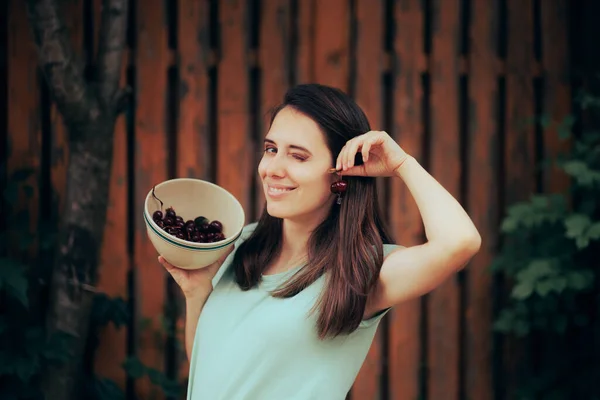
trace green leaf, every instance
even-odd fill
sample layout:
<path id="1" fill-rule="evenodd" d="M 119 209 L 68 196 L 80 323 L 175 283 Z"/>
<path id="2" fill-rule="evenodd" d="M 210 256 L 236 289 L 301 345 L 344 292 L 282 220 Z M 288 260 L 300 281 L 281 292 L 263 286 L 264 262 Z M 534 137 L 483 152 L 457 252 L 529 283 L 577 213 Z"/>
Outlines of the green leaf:
<path id="1" fill-rule="evenodd" d="M 586 215 L 580 214 L 574 214 L 565 219 L 564 223 L 566 230 L 566 236 L 570 238 L 576 238 L 581 236 L 591 224 L 590 218 Z"/>
<path id="2" fill-rule="evenodd" d="M 531 282 L 525 281 L 519 283 L 515 285 L 511 293 L 511 296 L 516 299 L 521 300 L 525 299 L 531 296 L 532 292 L 533 294 L 534 287 Z"/>
<path id="3" fill-rule="evenodd" d="M 146 372 L 146 368 L 140 361 L 137 357 L 128 357 L 122 365 L 123 368 L 129 376 L 135 379 L 141 378 Z"/>
<path id="4" fill-rule="evenodd" d="M 591 186 L 597 183 L 600 183 L 600 172 L 590 169 L 588 165 L 582 161 L 576 160 L 571 160 L 563 163 L 562 167 L 565 172 L 573 177 L 577 180 L 577 183 L 583 186 Z"/>
<path id="5" fill-rule="evenodd" d="M 151 368 L 147 368 L 146 372 L 150 380 L 153 384 L 161 386 L 165 377 L 161 372 L 155 369 Z"/>
<path id="6" fill-rule="evenodd" d="M 583 290 L 589 287 L 593 284 L 593 275 L 587 273 L 575 271 L 570 271 L 566 276 L 567 283 L 570 288 L 579 291 Z"/>
<path id="7" fill-rule="evenodd" d="M 552 280 L 542 280 L 544 281 L 537 282 L 535 285 L 535 289 L 536 293 L 542 297 L 543 297 L 547 296 L 550 292 L 554 290 L 554 286 Z"/>
<path id="8" fill-rule="evenodd" d="M 600 222 L 596 222 L 589 226 L 589 227 L 587 231 L 587 236 L 591 239 L 596 240 L 600 239 Z"/>
<path id="9" fill-rule="evenodd" d="M 577 249 L 582 249 L 588 246 L 589 244 L 589 238 L 586 236 L 580 236 L 582 237 L 577 237 L 575 240 L 576 246 L 579 248 Z"/>
<path id="10" fill-rule="evenodd" d="M 561 139 L 567 139 L 571 137 L 571 132 L 576 119 L 573 115 L 567 115 L 558 127 L 557 130 L 558 137 Z"/>

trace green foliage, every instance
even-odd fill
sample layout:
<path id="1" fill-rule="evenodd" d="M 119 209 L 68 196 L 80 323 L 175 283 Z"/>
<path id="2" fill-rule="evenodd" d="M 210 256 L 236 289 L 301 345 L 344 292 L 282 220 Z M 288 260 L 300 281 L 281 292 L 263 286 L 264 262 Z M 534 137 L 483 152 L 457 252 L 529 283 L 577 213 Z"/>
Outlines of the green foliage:
<path id="1" fill-rule="evenodd" d="M 593 352 L 585 344 L 593 329 L 592 325 L 600 300 L 598 288 L 598 256 L 600 252 L 600 133 L 586 131 L 576 136 L 571 133 L 576 119 L 571 116 L 557 126 L 559 138 L 569 141 L 570 151 L 544 163 L 546 168 L 556 167 L 570 177 L 571 186 L 562 194 L 536 194 L 527 201 L 510 205 L 500 227 L 503 240 L 502 248 L 492 265 L 492 271 L 503 273 L 512 284 L 494 326 L 497 331 L 507 335 L 513 335 L 526 341 L 528 350 L 533 342 L 540 350 L 532 357 L 539 359 L 536 373 L 522 376 L 519 398 L 583 398 L 590 395 L 600 375 L 600 369 L 593 360 Z M 583 106 L 600 108 L 600 99 L 585 95 L 581 100 Z M 539 122 L 546 127 L 551 126 L 550 117 L 543 117 Z"/>
<path id="2" fill-rule="evenodd" d="M 3 195 L 3 214 L 7 228 L 0 233 L 0 398 L 4 400 L 21 399 L 42 399 L 41 378 L 47 369 L 57 367 L 72 360 L 71 349 L 76 338 L 60 331 L 49 336 L 46 329 L 48 293 L 58 226 L 56 220 L 45 220 L 41 217 L 33 228 L 28 204 L 34 197 L 32 169 L 23 169 L 14 172 L 8 179 Z M 91 400 L 108 400 L 125 399 L 125 392 L 114 382 L 93 373 L 93 355 L 97 347 L 101 329 L 111 322 L 118 330 L 132 323 L 126 301 L 121 298 L 112 298 L 101 292 L 94 297 L 84 370 L 82 377 L 82 397 Z M 123 361 L 122 366 L 115 362 L 115 368 L 123 368 L 129 376 L 135 379 L 147 376 L 154 385 L 167 396 L 179 397 L 185 390 L 184 384 L 170 379 L 162 372 L 144 365 L 134 356 Z M 162 317 L 161 332 L 154 332 L 155 336 L 175 338 L 174 322 Z M 51 215 L 58 214 L 55 208 Z M 178 349 L 183 347 L 177 342 Z"/>

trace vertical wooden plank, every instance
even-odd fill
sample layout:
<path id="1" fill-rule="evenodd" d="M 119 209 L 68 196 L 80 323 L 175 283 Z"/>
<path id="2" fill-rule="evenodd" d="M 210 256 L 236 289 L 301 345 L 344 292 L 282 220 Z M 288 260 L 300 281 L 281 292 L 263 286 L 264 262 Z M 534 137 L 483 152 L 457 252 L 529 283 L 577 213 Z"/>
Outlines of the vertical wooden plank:
<path id="1" fill-rule="evenodd" d="M 429 145 L 431 153 L 431 174 L 456 198 L 460 200 L 460 153 L 459 114 L 458 105 L 459 101 L 458 84 L 459 75 L 458 58 L 460 24 L 459 13 L 459 0 L 433 0 L 431 16 L 432 36 L 431 73 L 431 141 Z M 459 287 L 456 277 L 452 276 L 438 288 L 431 293 L 428 300 L 428 360 L 429 368 L 428 397 L 435 399 L 442 398 L 447 400 L 458 399 L 459 393 Z"/>
<path id="2" fill-rule="evenodd" d="M 365 112 L 373 130 L 388 130 L 383 124 L 382 118 L 383 114 L 382 104 L 383 94 L 382 80 L 383 62 L 383 34 L 384 22 L 383 18 L 384 6 L 384 0 L 357 0 L 355 4 L 356 26 L 355 25 L 357 39 L 356 46 L 356 75 L 354 84 L 355 90 L 355 100 Z M 382 371 L 382 328 L 380 327 L 377 332 L 366 359 L 356 379 L 351 392 L 352 398 L 361 399 L 381 399 L 380 377 Z"/>
<path id="3" fill-rule="evenodd" d="M 3 159 L 0 162 L 0 190 L 4 191 L 6 187 L 7 136 L 8 118 L 8 113 L 9 109 L 8 102 L 8 38 L 8 23 L 9 5 L 7 1 L 0 4 L 0 42 L 2 45 L 0 48 L 0 137 L 0 157 Z M 0 217 L 0 230 L 6 231 L 6 214 Z M 0 255 L 5 255 L 7 243 L 0 243 Z M 4 207 L 5 198 L 0 198 L 0 205 Z"/>
<path id="4" fill-rule="evenodd" d="M 250 191 L 252 183 L 252 147 L 249 112 L 248 56 L 246 44 L 247 28 L 247 9 L 246 2 L 241 0 L 233 0 L 219 3 L 219 17 L 221 24 L 221 57 L 218 67 L 217 110 L 218 116 L 217 131 L 217 183 L 232 193 L 240 202 L 246 212 L 247 220 L 251 206 Z"/>
<path id="5" fill-rule="evenodd" d="M 15 211 L 27 210 L 29 218 L 29 228 L 32 232 L 36 227 L 39 212 L 38 208 L 39 192 L 38 181 L 40 173 L 41 142 L 40 133 L 40 94 L 38 74 L 38 58 L 27 15 L 26 3 L 14 0 L 8 3 L 8 41 L 7 45 L 8 95 L 7 103 L 9 107 L 7 129 L 7 152 L 6 169 L 8 178 L 16 171 L 24 169 L 31 169 L 33 173 L 20 187 L 31 186 L 31 196 L 25 196 L 22 190 L 16 199 L 19 203 L 14 203 Z M 9 231 L 18 230 L 23 228 L 17 220 L 7 225 Z M 14 252 L 17 247 L 8 246 Z"/>
<path id="6" fill-rule="evenodd" d="M 270 119 L 270 109 L 282 102 L 285 93 L 289 85 L 288 79 L 290 67 L 289 49 L 291 41 L 291 12 L 289 0 L 262 0 L 261 9 L 259 40 L 259 61 L 261 81 L 260 94 L 259 125 L 259 131 L 256 146 L 257 154 L 261 153 L 263 146 L 262 138 L 268 130 Z M 256 215 L 260 217 L 265 201 L 264 192 L 260 179 L 256 179 L 257 184 L 256 191 Z M 256 163 L 252 166 L 256 170 Z M 257 178 L 257 173 L 253 174 Z"/>
<path id="7" fill-rule="evenodd" d="M 140 360 L 148 366 L 163 372 L 165 363 L 164 340 L 159 317 L 162 313 L 166 297 L 165 290 L 165 271 L 157 262 L 157 254 L 147 236 L 143 220 L 143 206 L 146 195 L 152 187 L 168 178 L 167 165 L 167 151 L 168 143 L 165 130 L 166 124 L 165 102 L 167 78 L 167 35 L 165 26 L 166 4 L 160 0 L 136 1 L 137 13 L 136 86 L 137 107 L 135 113 L 135 210 L 131 210 L 135 216 L 135 244 L 134 255 L 136 287 L 136 319 L 137 353 Z M 149 398 L 160 394 L 160 389 L 152 385 L 146 377 L 137 382 L 136 392 L 140 398 Z"/>
<path id="8" fill-rule="evenodd" d="M 299 84 L 304 83 L 312 83 L 315 79 L 314 50 L 314 46 L 316 30 L 316 0 L 304 0 L 302 1 L 297 1 L 297 30 L 296 34 L 297 40 L 297 61 L 295 83 Z"/>
<path id="9" fill-rule="evenodd" d="M 570 101 L 570 88 L 568 38 L 569 5 L 567 0 L 541 1 L 541 18 L 542 62 L 544 70 L 543 93 L 543 113 L 548 114 L 553 121 L 553 125 L 544 131 L 544 151 L 546 156 L 553 158 L 566 149 L 567 143 L 559 140 L 557 133 L 556 124 L 562 121 L 571 112 Z M 544 174 L 543 183 L 544 190 L 554 193 L 565 191 L 569 185 L 569 180 L 566 174 L 553 167 Z"/>
<path id="10" fill-rule="evenodd" d="M 506 76 L 506 130 L 504 162 L 505 168 L 504 207 L 508 207 L 516 202 L 528 199 L 535 192 L 535 142 L 533 126 L 527 122 L 534 114 L 533 66 L 535 61 L 533 39 L 533 0 L 507 0 L 507 36 Z M 526 353 L 525 345 L 515 339 L 508 337 L 503 350 L 505 371 L 505 398 L 514 398 L 516 386 L 528 369 L 527 359 L 523 358 Z"/>
<path id="11" fill-rule="evenodd" d="M 316 82 L 338 88 L 346 92 L 349 90 L 349 43 L 350 2 L 346 0 L 329 0 L 316 2 L 316 13 L 314 45 L 314 69 Z"/>
<path id="12" fill-rule="evenodd" d="M 212 175 L 211 167 L 214 156 L 210 150 L 211 146 L 208 118 L 208 70 L 210 53 L 209 30 L 209 5 L 207 0 L 179 0 L 178 9 L 178 52 L 180 85 L 180 107 L 177 137 L 177 158 L 176 173 L 177 177 L 191 177 L 209 180 Z M 179 374 L 180 378 L 186 377 L 189 369 L 189 362 L 184 354 L 180 361 Z M 184 344 L 183 332 L 178 338 Z M 180 321 L 179 326 L 183 325 L 185 321 Z"/>
<path id="13" fill-rule="evenodd" d="M 109 190 L 109 198 L 99 270 L 99 275 L 97 287 L 100 292 L 112 299 L 121 298 L 125 301 L 129 301 L 128 284 L 128 275 L 130 268 L 130 252 L 128 248 L 128 193 L 130 189 L 130 185 L 127 168 L 128 160 L 126 117 L 123 112 L 116 120 L 114 129 L 113 158 Z M 99 344 L 95 355 L 94 364 L 95 372 L 100 376 L 108 378 L 115 382 L 125 392 L 127 376 L 121 365 L 127 356 L 127 335 L 128 325 L 117 328 L 111 323 L 103 328 L 99 335 Z M 93 12 L 95 31 L 94 48 L 86 50 L 97 52 L 98 44 L 98 36 L 101 20 L 102 0 L 93 0 Z M 128 52 L 126 48 L 123 58 L 120 84 L 122 88 L 126 83 L 126 72 L 128 61 Z"/>
<path id="14" fill-rule="evenodd" d="M 469 144 L 467 180 L 467 197 L 468 211 L 485 240 L 481 249 L 468 266 L 466 318 L 466 361 L 466 397 L 470 399 L 491 400 L 493 396 L 492 365 L 492 281 L 489 269 L 497 243 L 498 187 L 497 176 L 499 140 L 497 106 L 498 102 L 497 79 L 497 38 L 499 22 L 498 0 L 482 0 L 471 3 L 473 17 L 469 32 L 469 70 L 468 91 L 469 105 L 468 140 Z"/>
<path id="15" fill-rule="evenodd" d="M 395 139 L 405 151 L 423 163 L 423 138 L 424 132 L 422 104 L 423 98 L 422 75 L 424 66 L 423 41 L 424 41 L 423 4 L 421 0 L 399 0 L 394 3 L 395 36 L 394 41 L 394 87 L 393 134 Z M 420 299 L 415 299 L 396 306 L 390 313 L 389 336 L 389 398 L 394 400 L 417 399 L 420 394 L 419 385 L 420 353 L 421 341 L 419 328 L 421 311 Z M 423 243 L 423 227 L 419 211 L 413 198 L 405 184 L 397 179 L 390 181 L 390 203 L 389 212 L 395 238 L 398 244 L 409 246 Z"/>

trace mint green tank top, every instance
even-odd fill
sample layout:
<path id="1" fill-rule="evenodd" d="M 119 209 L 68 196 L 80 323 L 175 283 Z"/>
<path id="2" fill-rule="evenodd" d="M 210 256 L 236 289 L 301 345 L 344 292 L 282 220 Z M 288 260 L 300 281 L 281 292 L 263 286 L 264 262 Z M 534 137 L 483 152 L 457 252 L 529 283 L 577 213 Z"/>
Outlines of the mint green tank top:
<path id="1" fill-rule="evenodd" d="M 236 285 L 230 265 L 234 252 L 226 260 L 213 280 L 214 288 L 205 305 L 199 319 L 194 341 L 190 365 L 187 400 L 309 400 L 314 399 L 343 400 L 350 389 L 365 359 L 380 321 L 389 309 L 382 311 L 372 318 L 362 321 L 359 328 L 350 335 L 342 335 L 332 339 L 320 340 L 317 335 L 316 324 L 317 313 L 310 313 L 323 287 L 323 277 L 294 297 L 285 299 L 273 298 L 269 292 L 284 282 L 296 272 L 299 267 L 283 273 L 264 276 L 259 287 L 243 292 Z M 250 235 L 256 224 L 251 224 L 246 227 L 235 248 Z M 388 254 L 397 246 L 384 244 L 384 254 Z"/>

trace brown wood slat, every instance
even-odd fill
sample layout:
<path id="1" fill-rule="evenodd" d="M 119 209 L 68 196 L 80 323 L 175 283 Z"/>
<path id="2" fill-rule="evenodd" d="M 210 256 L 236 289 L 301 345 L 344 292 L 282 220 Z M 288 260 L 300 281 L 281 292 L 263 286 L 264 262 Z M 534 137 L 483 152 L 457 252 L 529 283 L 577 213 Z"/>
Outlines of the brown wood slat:
<path id="1" fill-rule="evenodd" d="M 208 72 L 210 49 L 208 26 L 209 12 L 209 5 L 207 0 L 180 0 L 178 6 L 178 51 L 180 82 L 180 106 L 177 139 L 177 156 L 176 173 L 177 177 L 189 177 L 201 179 L 210 179 L 212 173 L 211 168 L 213 155 L 210 149 L 210 135 L 208 121 Z M 179 361 L 179 379 L 188 375 L 189 363 L 185 354 L 181 354 Z M 178 337 L 182 344 L 185 340 L 182 329 Z M 182 315 L 177 326 L 184 326 L 184 315 Z"/>
<path id="2" fill-rule="evenodd" d="M 110 178 L 109 197 L 99 270 L 98 290 L 112 298 L 122 297 L 126 302 L 129 298 L 127 277 L 130 266 L 130 256 L 127 244 L 128 220 L 128 194 L 131 183 L 128 179 L 127 172 L 127 143 L 126 120 L 125 115 L 121 114 L 115 122 L 112 169 Z M 111 323 L 104 327 L 99 336 L 99 342 L 94 361 L 95 372 L 100 376 L 113 380 L 121 389 L 125 390 L 127 376 L 124 370 L 120 366 L 127 356 L 127 334 L 128 326 L 123 326 L 118 329 Z M 96 54 L 98 46 L 98 37 L 101 18 L 101 6 L 102 0 L 93 0 L 94 23 L 96 28 L 94 44 L 94 49 L 88 49 Z M 123 61 L 121 75 L 121 87 L 125 86 L 127 61 L 128 55 L 126 50 L 123 54 Z"/>
<path id="3" fill-rule="evenodd" d="M 372 130 L 388 130 L 383 124 L 382 117 L 383 111 L 382 107 L 383 89 L 381 84 L 383 61 L 383 1 L 359 0 L 355 4 L 355 11 L 357 22 L 355 28 L 357 32 L 356 54 L 360 55 L 356 59 L 355 100 L 364 111 L 369 119 Z M 351 392 L 352 399 L 375 399 L 380 398 L 380 387 L 379 382 L 382 371 L 382 326 L 377 332 L 366 359 L 356 379 Z M 381 183 L 379 187 L 381 193 Z"/>
<path id="4" fill-rule="evenodd" d="M 459 10 L 460 0 L 435 0 L 431 2 L 432 8 L 431 101 L 431 140 L 430 144 L 431 158 L 430 172 L 456 199 L 460 200 L 460 138 L 459 129 L 458 90 L 459 68 L 458 46 L 460 27 Z M 428 389 L 428 396 L 433 399 L 453 400 L 459 397 L 459 287 L 456 276 L 452 276 L 429 295 L 428 304 Z"/>
<path id="5" fill-rule="evenodd" d="M 251 208 L 250 190 L 251 186 L 252 145 L 250 131 L 249 106 L 249 93 L 246 40 L 248 34 L 245 29 L 247 16 L 246 1 L 238 1 L 219 2 L 219 10 L 221 26 L 221 57 L 218 67 L 218 90 L 217 99 L 218 103 L 217 142 L 218 152 L 217 183 L 233 194 L 241 203 L 246 213 L 247 223 Z"/>
<path id="6" fill-rule="evenodd" d="M 533 0 L 507 0 L 507 35 L 506 86 L 506 132 L 504 162 L 505 166 L 505 206 L 508 207 L 517 201 L 526 200 L 534 193 L 535 187 L 534 173 L 535 161 L 535 148 L 533 126 L 526 121 L 534 116 L 534 95 L 532 77 L 534 72 L 532 68 L 534 59 L 533 32 Z M 505 392 L 506 398 L 514 398 L 516 386 L 520 378 L 526 370 L 527 366 L 523 358 L 527 350 L 523 344 L 508 337 L 503 348 L 503 354 L 505 365 Z"/>
<path id="7" fill-rule="evenodd" d="M 468 121 L 469 137 L 468 171 L 464 171 L 468 178 L 467 204 L 469 213 L 484 239 L 482 247 L 467 268 L 468 277 L 467 281 L 466 330 L 465 355 L 466 397 L 470 399 L 489 400 L 493 399 L 492 372 L 492 282 L 489 267 L 494 253 L 497 240 L 497 222 L 495 217 L 498 204 L 498 191 L 496 153 L 499 146 L 497 104 L 498 99 L 496 65 L 496 40 L 499 23 L 498 0 L 483 0 L 471 3 L 473 19 L 470 29 L 470 72 L 468 85 L 469 111 Z"/>
<path id="8" fill-rule="evenodd" d="M 543 112 L 549 115 L 555 123 L 544 131 L 544 151 L 546 156 L 554 158 L 568 147 L 568 143 L 559 139 L 557 135 L 556 123 L 562 122 L 565 117 L 571 112 L 570 103 L 570 88 L 568 38 L 568 26 L 569 6 L 567 0 L 541 1 L 542 55 L 542 62 L 544 71 L 543 104 Z M 569 186 L 568 176 L 556 168 L 552 168 L 544 174 L 544 189 L 553 193 L 564 192 Z"/>
<path id="9" fill-rule="evenodd" d="M 298 42 L 297 45 L 297 60 L 296 83 L 309 83 L 315 81 L 314 49 L 316 22 L 316 0 L 297 1 L 297 30 L 296 34 Z"/>
<path id="10" fill-rule="evenodd" d="M 255 147 L 257 154 L 257 162 L 260 158 L 263 147 L 262 139 L 267 132 L 270 120 L 270 109 L 282 102 L 285 93 L 289 86 L 288 78 L 290 67 L 289 48 L 291 41 L 291 12 L 289 0 L 262 0 L 261 7 L 259 49 L 258 54 L 261 77 L 260 100 L 261 106 L 259 110 L 260 115 L 255 116 L 259 119 L 259 137 Z M 263 187 L 261 181 L 256 172 L 257 164 L 252 165 L 256 182 L 256 207 L 255 212 L 258 217 L 262 212 L 265 200 Z"/>
<path id="11" fill-rule="evenodd" d="M 314 79 L 319 83 L 336 87 L 344 91 L 348 91 L 349 75 L 349 22 L 350 14 L 349 1 L 345 0 L 329 0 L 316 2 L 316 10 L 314 52 L 314 68 L 315 74 Z"/>
<path id="12" fill-rule="evenodd" d="M 394 16 L 396 28 L 394 42 L 394 50 L 396 57 L 394 64 L 394 107 L 393 134 L 395 139 L 406 152 L 422 163 L 424 126 L 422 120 L 423 89 L 421 80 L 423 52 L 423 37 L 424 31 L 422 2 L 418 0 L 395 2 Z M 415 299 L 396 306 L 390 314 L 389 335 L 389 362 L 390 400 L 418 399 L 420 394 L 419 387 L 420 349 L 421 340 L 419 328 L 421 310 L 420 299 Z M 419 211 L 413 198 L 406 186 L 400 179 L 393 179 L 390 183 L 390 203 L 389 212 L 394 236 L 397 243 L 405 247 L 423 243 L 423 226 Z"/>
<path id="13" fill-rule="evenodd" d="M 129 210 L 135 214 L 135 246 L 134 253 L 137 312 L 136 320 L 137 354 L 141 361 L 148 366 L 164 372 L 165 357 L 164 350 L 164 341 L 165 337 L 159 318 L 162 314 L 166 298 L 164 269 L 157 261 L 157 254 L 147 236 L 143 218 L 143 206 L 146 195 L 152 187 L 168 178 L 167 168 L 168 144 L 165 130 L 166 122 L 165 102 L 168 53 L 167 48 L 167 37 L 165 25 L 166 5 L 162 0 L 150 0 L 137 3 L 137 11 L 136 88 L 137 105 L 135 127 L 135 210 Z M 136 393 L 141 398 L 150 398 L 155 395 L 162 399 L 161 389 L 151 384 L 148 378 L 144 377 L 136 383 Z"/>
<path id="14" fill-rule="evenodd" d="M 30 224 L 29 228 L 33 232 L 37 227 L 39 212 L 39 190 L 38 181 L 40 172 L 41 152 L 41 126 L 39 105 L 40 95 L 38 73 L 38 58 L 27 15 L 25 2 L 11 1 L 8 6 L 8 26 L 7 61 L 8 76 L 7 89 L 8 93 L 7 104 L 10 108 L 7 114 L 7 160 L 6 168 L 8 179 L 13 172 L 23 169 L 32 169 L 33 173 L 20 187 L 20 194 L 18 198 L 18 204 L 14 204 L 14 211 L 28 210 Z M 31 186 L 33 195 L 27 199 L 22 190 L 23 186 Z M 23 227 L 7 224 L 7 230 L 20 229 Z M 10 245 L 6 247 L 12 252 L 16 247 Z M 34 243 L 29 249 L 33 252 L 36 247 Z"/>

